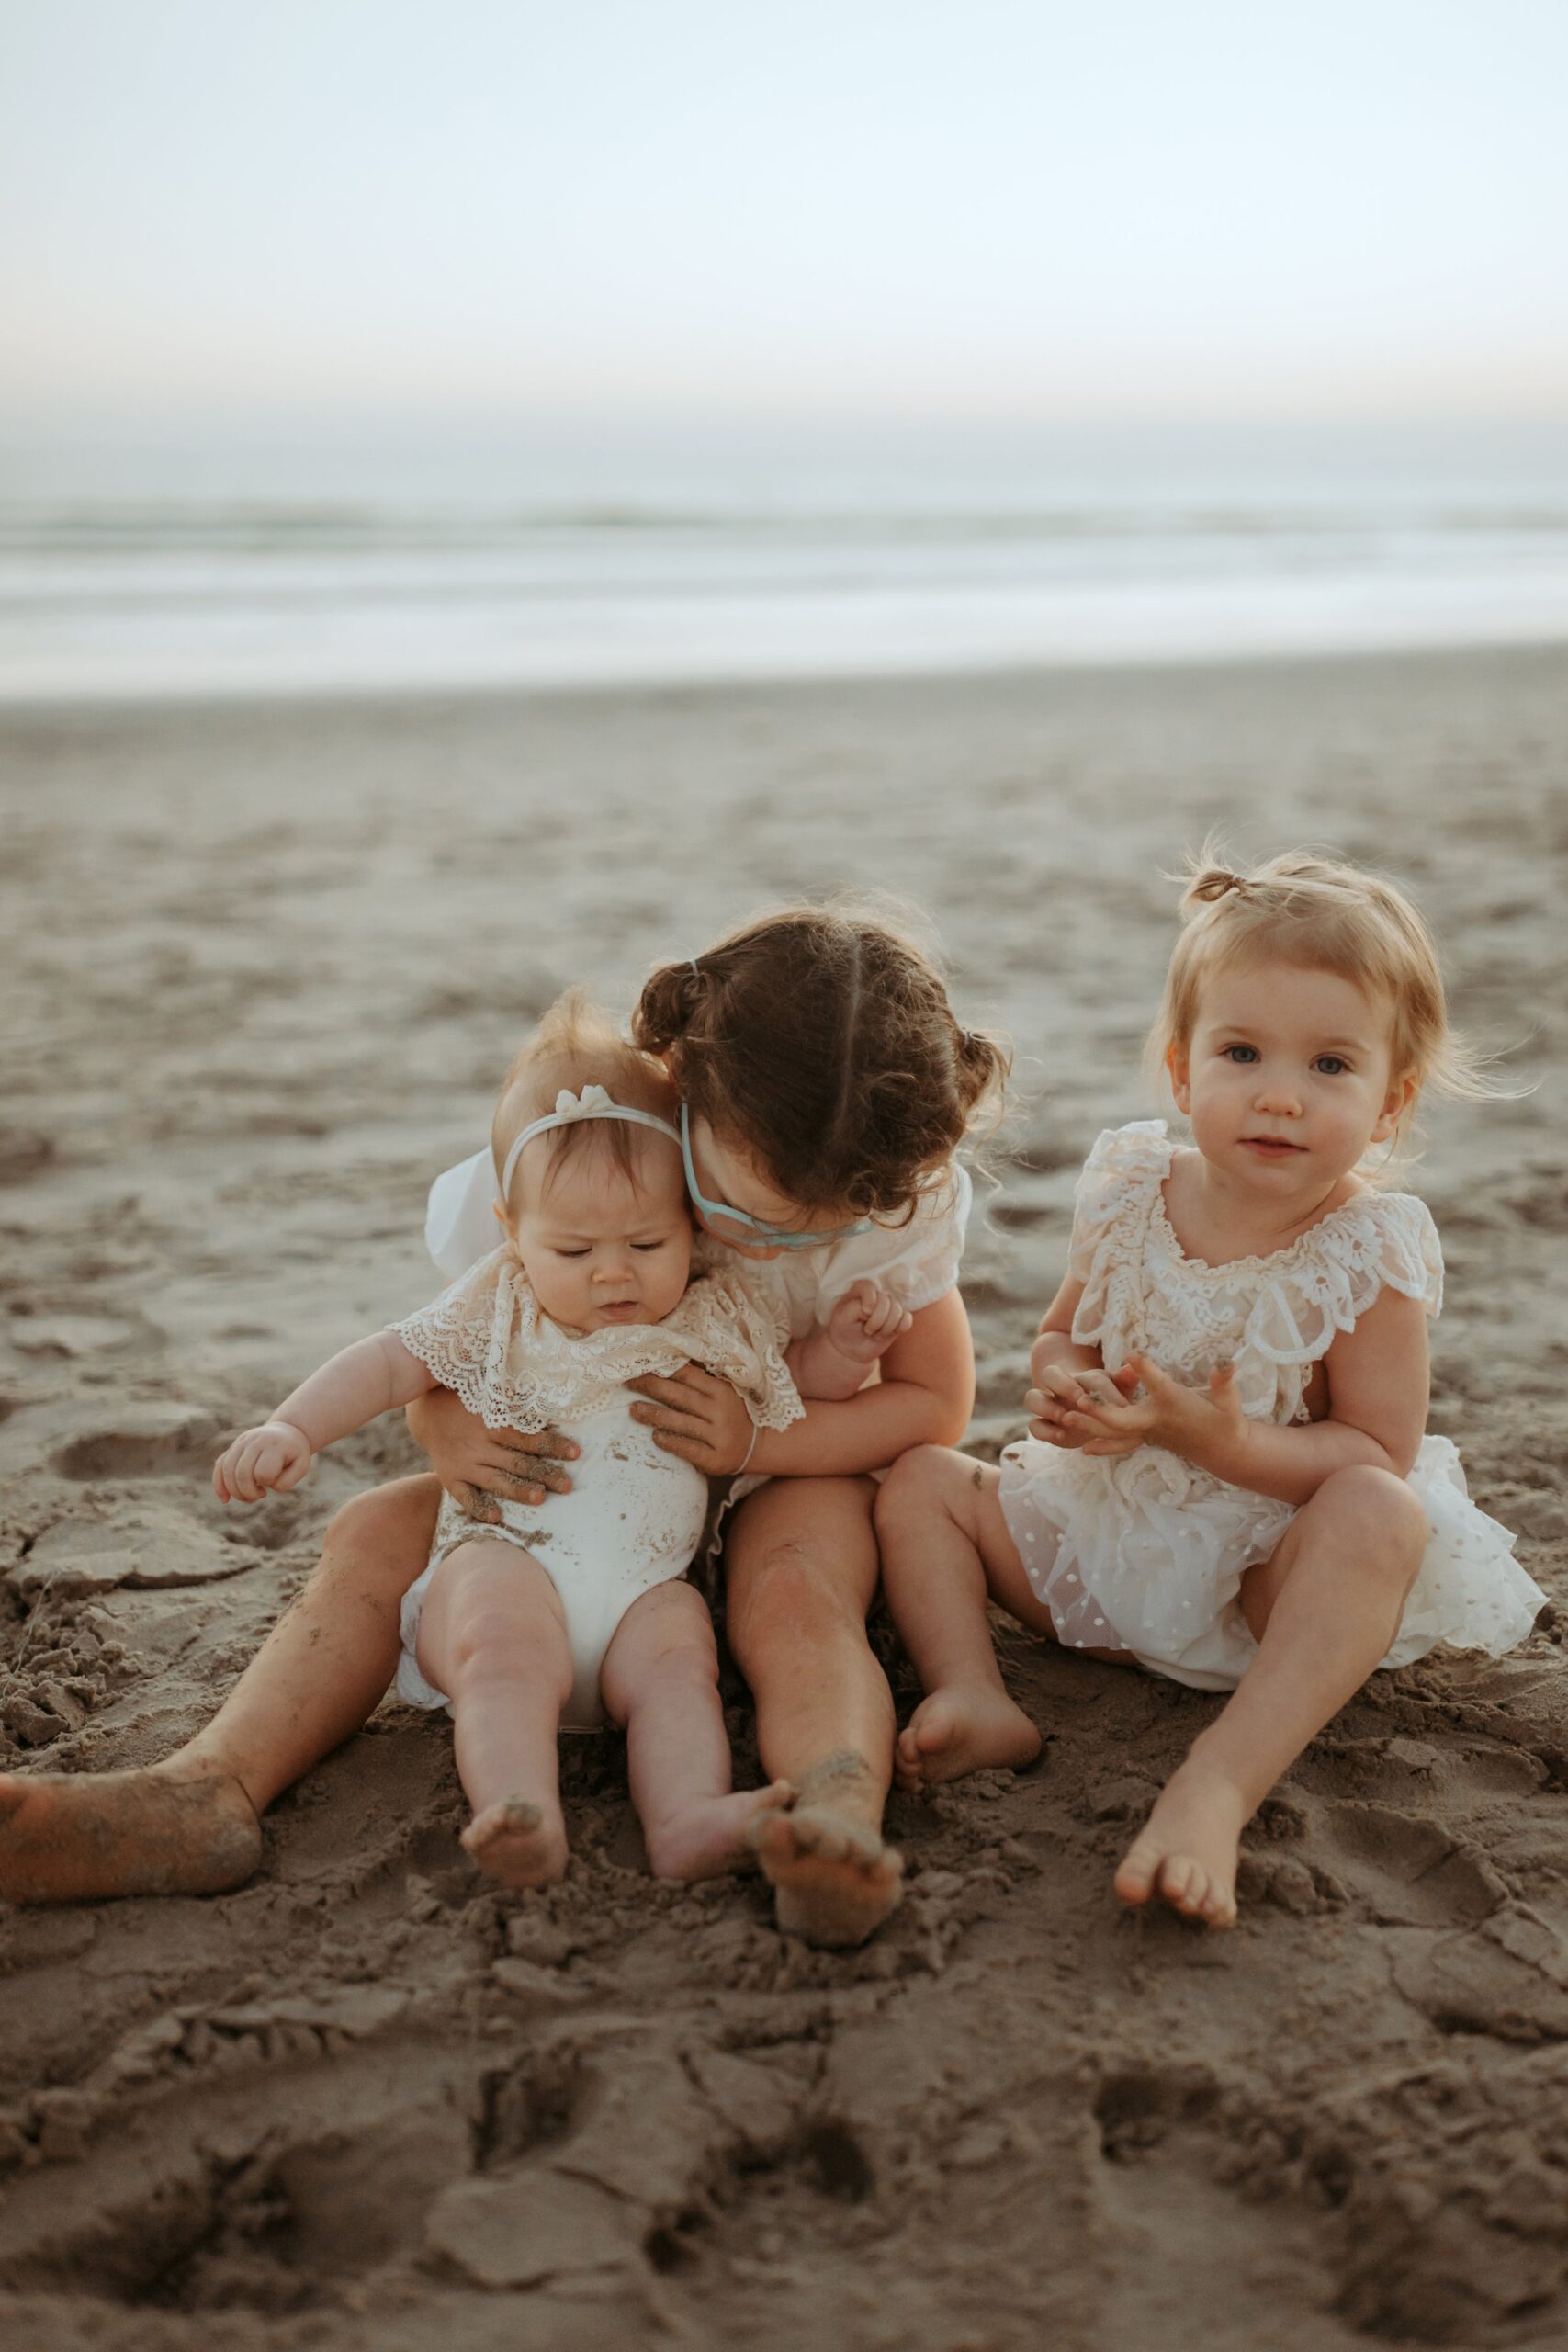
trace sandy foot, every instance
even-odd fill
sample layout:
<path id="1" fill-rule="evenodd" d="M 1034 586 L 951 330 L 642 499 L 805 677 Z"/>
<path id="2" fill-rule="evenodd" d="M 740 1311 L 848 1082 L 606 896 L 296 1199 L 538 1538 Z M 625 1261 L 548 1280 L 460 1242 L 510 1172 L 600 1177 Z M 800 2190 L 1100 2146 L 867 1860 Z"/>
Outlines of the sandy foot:
<path id="1" fill-rule="evenodd" d="M 537 1803 L 515 1794 L 479 1812 L 463 1833 L 460 1842 L 478 1866 L 488 1875 L 512 1889 L 531 1889 L 553 1883 L 563 1877 L 570 1856 L 564 1824 L 558 1805 L 547 1814 Z"/>
<path id="2" fill-rule="evenodd" d="M 750 1832 L 759 1819 L 791 1806 L 796 1794 L 789 1782 L 778 1780 L 765 1789 L 742 1792 L 704 1802 L 679 1817 L 644 1833 L 651 1869 L 656 1878 L 688 1882 L 723 1875 L 755 1863 L 756 1856 Z"/>
<path id="3" fill-rule="evenodd" d="M 107 1775 L 0 1775 L 0 1895 L 16 1903 L 50 1903 L 132 1895 L 220 1893 L 237 1887 L 251 1876 L 260 1861 L 264 1842 L 256 1813 L 238 1779 L 220 1770 L 155 1768 Z"/>
<path id="4" fill-rule="evenodd" d="M 900 1788 L 913 1792 L 986 1769 L 1021 1768 L 1038 1756 L 1043 1743 L 1037 1725 L 1005 1694 L 985 1688 L 951 1687 L 931 1692 L 916 1710 L 897 1745 L 894 1774 Z"/>
<path id="5" fill-rule="evenodd" d="M 1115 1889 L 1123 1901 L 1139 1905 L 1156 1894 L 1180 1912 L 1216 1927 L 1231 1927 L 1236 1917 L 1235 1887 L 1240 1837 L 1250 1812 L 1239 1792 L 1228 1779 L 1190 1757 L 1179 1768 L 1156 1802 L 1145 1826 L 1115 1874 Z"/>
<path id="6" fill-rule="evenodd" d="M 901 1896 L 902 1858 L 873 1830 L 823 1805 L 798 1806 L 791 1812 L 768 1815 L 753 1824 L 750 1835 L 762 1869 L 775 1891 L 776 1917 L 780 1930 L 822 1947 L 850 1947 L 864 1941 L 894 1910 Z"/>

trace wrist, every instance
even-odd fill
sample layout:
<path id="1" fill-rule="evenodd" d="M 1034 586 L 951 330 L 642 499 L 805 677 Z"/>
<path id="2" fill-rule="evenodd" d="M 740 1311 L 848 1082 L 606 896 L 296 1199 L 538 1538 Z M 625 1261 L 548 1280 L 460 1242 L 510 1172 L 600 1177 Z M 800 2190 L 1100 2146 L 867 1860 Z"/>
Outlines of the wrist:
<path id="1" fill-rule="evenodd" d="M 1199 1429 L 1186 1456 L 1194 1465 L 1228 1485 L 1247 1486 L 1247 1468 L 1252 1453 L 1253 1430 L 1244 1418 L 1222 1422 L 1218 1414 L 1209 1416 L 1218 1425 L 1211 1430 Z"/>

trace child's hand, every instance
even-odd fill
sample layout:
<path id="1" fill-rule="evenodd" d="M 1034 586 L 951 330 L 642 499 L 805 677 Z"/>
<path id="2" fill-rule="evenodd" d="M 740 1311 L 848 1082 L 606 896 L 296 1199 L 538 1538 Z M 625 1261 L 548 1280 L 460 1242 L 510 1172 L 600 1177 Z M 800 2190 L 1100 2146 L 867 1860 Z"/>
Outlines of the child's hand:
<path id="1" fill-rule="evenodd" d="M 246 1430 L 235 1439 L 215 1464 L 212 1476 L 213 1491 L 220 1501 L 255 1502 L 267 1491 L 289 1492 L 304 1479 L 312 1459 L 312 1447 L 303 1432 L 288 1422 L 276 1419 Z"/>
<path id="2" fill-rule="evenodd" d="M 1234 1482 L 1234 1459 L 1246 1440 L 1247 1426 L 1235 1388 L 1234 1363 L 1222 1364 L 1212 1373 L 1205 1390 L 1189 1387 L 1170 1377 L 1144 1354 L 1131 1357 L 1115 1378 L 1117 1387 L 1141 1385 L 1144 1395 L 1134 1400 L 1121 1393 L 1114 1403 L 1092 1396 L 1068 1418 L 1073 1428 L 1085 1430 L 1079 1441 L 1086 1453 L 1121 1456 L 1145 1444 L 1163 1448 Z"/>
<path id="3" fill-rule="evenodd" d="M 830 1343 L 842 1357 L 869 1365 L 881 1358 L 898 1338 L 910 1329 L 914 1317 L 891 1295 L 866 1278 L 855 1282 L 834 1305 L 825 1328 Z"/>
<path id="4" fill-rule="evenodd" d="M 1031 1436 L 1066 1450 L 1104 1450 L 1089 1442 L 1105 1436 L 1100 1425 L 1089 1418 L 1088 1408 L 1094 1402 L 1113 1406 L 1123 1402 L 1136 1384 L 1135 1375 L 1125 1370 L 1115 1376 L 1097 1369 L 1073 1370 L 1058 1363 L 1047 1363 L 1038 1374 L 1039 1385 L 1027 1391 L 1024 1400 Z M 1137 1440 L 1114 1450 L 1133 1452 Z"/>

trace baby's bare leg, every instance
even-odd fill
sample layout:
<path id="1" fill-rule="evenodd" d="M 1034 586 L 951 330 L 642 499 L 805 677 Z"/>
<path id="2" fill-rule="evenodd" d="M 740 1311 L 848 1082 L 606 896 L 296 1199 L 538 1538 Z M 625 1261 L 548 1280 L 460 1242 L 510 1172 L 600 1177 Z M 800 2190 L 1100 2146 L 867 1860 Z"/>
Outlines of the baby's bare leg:
<path id="1" fill-rule="evenodd" d="M 731 1757 L 718 1695 L 716 1646 L 710 1615 L 695 1589 L 673 1580 L 640 1596 L 618 1624 L 601 1669 L 601 1692 L 611 1719 L 626 1729 L 629 1781 L 654 1876 L 687 1881 L 724 1874 L 755 1860 L 746 1834 L 759 1815 L 787 1804 L 793 1792 L 782 1780 L 762 1790 L 731 1794 Z"/>
<path id="2" fill-rule="evenodd" d="M 1336 1472 L 1297 1513 L 1271 1560 L 1247 1573 L 1242 1607 L 1260 1645 L 1256 1658 L 1214 1724 L 1198 1737 L 1116 1874 L 1116 1890 L 1128 1903 L 1142 1904 L 1156 1892 L 1180 1911 L 1216 1926 L 1230 1926 L 1235 1918 L 1235 1880 L 1241 1831 L 1265 1795 L 1309 1742 L 1366 1681 L 1392 1644 L 1423 1555 L 1427 1532 L 1424 1510 L 1409 1487 L 1388 1472 L 1362 1465 Z"/>
<path id="3" fill-rule="evenodd" d="M 263 1849 L 258 1817 L 283 1790 L 362 1725 L 376 1706 L 396 1670 L 400 1599 L 426 1561 L 440 1493 L 434 1477 L 406 1479 L 355 1499 L 331 1522 L 321 1562 L 208 1725 L 175 1754 L 149 1769 L 104 1774 L 0 1775 L 0 1895 L 17 1902 L 65 1901 L 132 1894 L 219 1892 L 242 1883 L 256 1867 Z"/>
<path id="4" fill-rule="evenodd" d="M 453 1702 L 457 1770 L 475 1815 L 461 1841 L 481 1870 L 517 1889 L 546 1884 L 563 1875 L 569 1856 L 558 1792 L 558 1719 L 572 1685 L 572 1668 L 562 1606 L 551 1578 L 538 1563 L 517 1546 L 481 1537 L 456 1547 L 437 1566 L 423 1605 L 417 1642 L 417 1661 L 427 1679 Z"/>
<path id="5" fill-rule="evenodd" d="M 987 1597 L 1034 1630 L 1052 1634 L 1051 1616 L 1031 1588 L 999 1507 L 998 1470 L 949 1449 L 921 1446 L 901 1455 L 880 1487 L 875 1510 L 884 1588 L 891 1614 L 928 1694 L 896 1744 L 895 1773 L 900 1786 L 912 1791 L 986 1768 L 1020 1768 L 1039 1754 L 1042 1736 L 1032 1721 L 1010 1697 L 1001 1679 L 987 1616 Z"/>

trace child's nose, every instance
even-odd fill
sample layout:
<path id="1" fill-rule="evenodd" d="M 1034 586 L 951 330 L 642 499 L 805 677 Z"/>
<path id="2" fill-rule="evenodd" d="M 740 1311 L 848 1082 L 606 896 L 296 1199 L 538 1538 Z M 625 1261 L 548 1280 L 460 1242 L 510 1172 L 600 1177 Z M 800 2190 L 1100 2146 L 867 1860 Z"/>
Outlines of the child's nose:
<path id="1" fill-rule="evenodd" d="M 1260 1114 L 1277 1116 L 1292 1116 L 1301 1114 L 1301 1100 L 1299 1091 L 1282 1075 L 1265 1075 L 1257 1091 L 1254 1105 Z"/>

